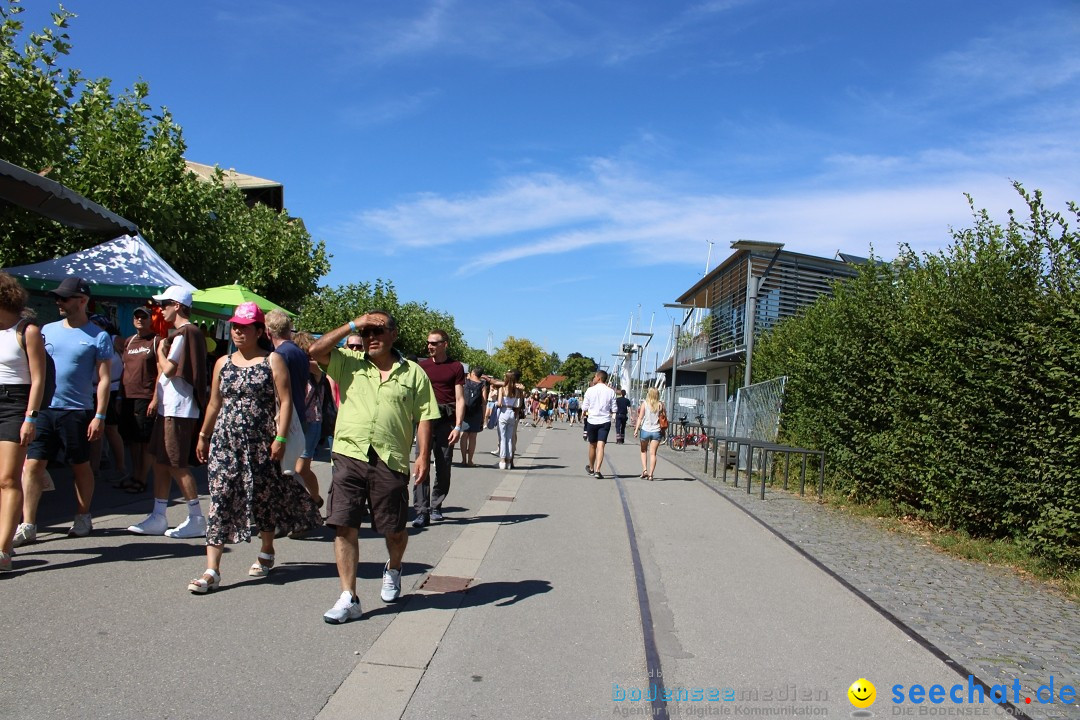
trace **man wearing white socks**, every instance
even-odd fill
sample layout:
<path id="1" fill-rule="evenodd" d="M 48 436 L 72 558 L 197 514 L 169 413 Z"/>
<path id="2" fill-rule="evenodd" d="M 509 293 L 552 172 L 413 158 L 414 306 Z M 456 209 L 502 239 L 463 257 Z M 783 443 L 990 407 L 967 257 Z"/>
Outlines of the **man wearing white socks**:
<path id="1" fill-rule="evenodd" d="M 204 537 L 206 532 L 206 520 L 202 513 L 195 480 L 188 463 L 201 409 L 206 407 L 206 343 L 202 331 L 189 320 L 192 301 L 191 292 L 182 286 L 170 286 L 163 294 L 152 296 L 161 306 L 163 317 L 175 329 L 169 333 L 171 342 L 160 343 L 158 349 L 159 377 L 156 390 L 158 416 L 150 442 L 150 451 L 154 457 L 154 507 L 152 513 L 141 522 L 128 528 L 130 532 L 142 535 L 163 535 L 180 539 Z M 180 488 L 187 505 L 187 518 L 175 528 L 169 529 L 166 513 L 171 483 L 174 479 Z"/>

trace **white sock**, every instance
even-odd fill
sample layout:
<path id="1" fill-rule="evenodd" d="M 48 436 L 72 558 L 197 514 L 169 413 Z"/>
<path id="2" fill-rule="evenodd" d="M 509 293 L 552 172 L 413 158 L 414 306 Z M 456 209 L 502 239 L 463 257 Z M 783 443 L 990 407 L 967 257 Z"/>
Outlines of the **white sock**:
<path id="1" fill-rule="evenodd" d="M 189 517 L 201 517 L 202 513 L 199 498 L 187 501 L 188 513 Z"/>
<path id="2" fill-rule="evenodd" d="M 168 499 L 155 499 L 154 504 L 154 508 L 152 512 L 153 515 L 159 515 L 165 517 L 168 504 Z"/>

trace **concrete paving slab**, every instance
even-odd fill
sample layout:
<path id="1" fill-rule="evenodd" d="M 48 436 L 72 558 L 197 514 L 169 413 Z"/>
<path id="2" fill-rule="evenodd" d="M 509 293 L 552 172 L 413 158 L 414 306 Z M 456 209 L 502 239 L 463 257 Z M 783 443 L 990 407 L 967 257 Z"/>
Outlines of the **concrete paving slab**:
<path id="1" fill-rule="evenodd" d="M 422 670 L 415 668 L 380 665 L 367 662 L 361 662 L 316 717 L 316 720 L 355 720 L 360 717 L 369 720 L 397 720 L 404 711 L 422 674 Z"/>
<path id="2" fill-rule="evenodd" d="M 384 630 L 364 655 L 363 662 L 370 663 L 424 669 L 435 652 L 463 597 L 459 592 L 419 597 L 411 597 L 408 604 Z"/>

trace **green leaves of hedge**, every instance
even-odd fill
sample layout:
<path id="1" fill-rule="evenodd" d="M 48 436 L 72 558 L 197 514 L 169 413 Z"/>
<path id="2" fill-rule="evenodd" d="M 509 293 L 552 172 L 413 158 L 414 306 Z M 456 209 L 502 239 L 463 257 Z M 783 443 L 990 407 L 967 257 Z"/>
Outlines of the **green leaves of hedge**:
<path id="1" fill-rule="evenodd" d="M 753 365 L 765 377 L 788 375 L 782 431 L 791 443 L 826 448 L 833 486 L 857 501 L 887 500 L 903 512 L 976 535 L 1020 539 L 1057 566 L 1080 567 L 1080 248 L 1065 215 L 1045 209 L 1040 192 L 1031 194 L 1014 184 L 1027 209 L 1023 218 L 1011 213 L 1003 226 L 972 206 L 973 227 L 952 232 L 952 244 L 940 253 L 918 255 L 906 247 L 892 264 L 876 260 L 826 298 L 777 327 L 757 344 Z M 1080 219 L 1077 205 L 1068 204 L 1074 226 Z"/>

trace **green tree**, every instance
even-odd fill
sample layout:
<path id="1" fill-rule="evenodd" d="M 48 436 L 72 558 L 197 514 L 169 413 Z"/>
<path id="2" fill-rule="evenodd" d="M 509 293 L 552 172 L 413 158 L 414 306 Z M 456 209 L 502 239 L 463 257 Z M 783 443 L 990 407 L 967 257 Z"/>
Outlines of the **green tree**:
<path id="1" fill-rule="evenodd" d="M 532 388 L 543 378 L 548 375 L 548 366 L 549 356 L 539 346 L 527 339 L 509 336 L 493 356 L 496 361 L 503 364 L 509 369 L 517 369 L 521 374 L 522 382 L 526 388 Z"/>
<path id="2" fill-rule="evenodd" d="M 459 360 L 470 350 L 450 314 L 431 309 L 426 303 L 412 301 L 401 303 L 392 281 L 377 279 L 374 283 L 362 282 L 336 287 L 322 287 L 303 302 L 297 324 L 299 328 L 316 333 L 323 333 L 338 327 L 369 311 L 378 309 L 391 313 L 398 323 L 399 337 L 396 347 L 407 356 L 426 357 L 426 342 L 429 331 L 438 327 L 449 334 L 449 355 Z"/>
<path id="3" fill-rule="evenodd" d="M 566 379 L 559 384 L 558 389 L 562 392 L 571 392 L 583 389 L 587 384 L 589 380 L 595 373 L 598 367 L 597 363 L 591 358 L 575 352 L 569 354 L 558 370 L 558 374 L 565 375 Z"/>
<path id="4" fill-rule="evenodd" d="M 508 369 L 504 364 L 499 362 L 492 356 L 488 354 L 485 350 L 468 347 L 458 354 L 459 359 L 471 367 L 480 367 L 485 374 L 501 380 Z"/>
<path id="5" fill-rule="evenodd" d="M 1080 239 L 1064 214 L 1047 210 L 1038 191 L 1032 195 L 1016 184 L 1028 212 L 1010 215 L 1004 226 L 972 206 L 974 227 L 953 232 L 951 245 L 940 253 L 917 255 L 906 248 L 892 265 L 874 262 L 801 315 L 781 323 L 755 347 L 754 366 L 765 376 L 787 375 L 782 432 L 792 444 L 824 448 L 835 487 L 858 500 L 891 502 L 898 511 L 981 536 L 1014 537 L 1063 567 L 1080 567 L 1080 430 L 1075 380 L 1080 374 Z M 1080 223 L 1080 208 L 1070 202 L 1069 214 Z"/>
<path id="6" fill-rule="evenodd" d="M 200 287 L 239 282 L 291 309 L 298 307 L 330 267 L 323 242 L 314 243 L 302 224 L 260 205 L 249 209 L 240 190 L 226 186 L 220 171 L 207 183 L 186 170 L 182 130 L 164 106 L 156 115 L 147 101 L 149 86 L 141 81 L 116 97 L 107 78 L 84 80 L 78 70 L 60 70 L 61 61 L 69 54 L 68 22 L 74 15 L 62 9 L 53 15 L 54 28 L 28 35 L 23 49 L 17 46 L 23 30 L 19 0 L 8 0 L 0 8 L 0 52 L 4 61 L 0 67 L 0 157 L 43 173 L 137 224 L 148 242 L 189 281 Z M 32 263 L 96 245 L 102 239 L 54 223 L 17 207 L 0 208 L 0 264 Z"/>

